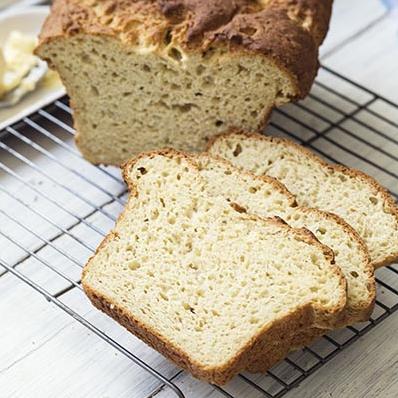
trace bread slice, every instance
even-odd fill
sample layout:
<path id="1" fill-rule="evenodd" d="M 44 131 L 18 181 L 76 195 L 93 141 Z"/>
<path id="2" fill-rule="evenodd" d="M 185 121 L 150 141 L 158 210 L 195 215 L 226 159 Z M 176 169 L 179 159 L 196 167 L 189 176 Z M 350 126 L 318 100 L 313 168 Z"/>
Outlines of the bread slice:
<path id="1" fill-rule="evenodd" d="M 307 149 L 289 140 L 285 139 L 254 134 L 247 134 L 236 132 L 218 136 L 209 146 L 208 150 L 210 154 L 224 158 L 236 166 L 250 171 L 257 175 L 268 175 L 276 178 L 284 184 L 290 192 L 294 194 L 299 205 L 317 208 L 337 214 L 352 226 L 363 239 L 368 248 L 373 266 L 376 268 L 398 261 L 398 208 L 392 196 L 375 180 L 362 172 L 339 165 L 332 165 L 325 162 Z"/>
<path id="2" fill-rule="evenodd" d="M 74 123 L 78 133 L 77 144 L 85 157 L 93 163 L 120 164 L 135 153 L 170 146 L 185 150 L 203 150 L 209 137 L 234 127 L 256 132 L 262 129 L 272 108 L 304 96 L 308 93 L 318 69 L 318 48 L 327 31 L 331 10 L 332 0 L 314 1 L 309 2 L 284 0 L 255 2 L 250 0 L 231 1 L 227 0 L 172 0 L 138 1 L 106 0 L 98 2 L 87 0 L 54 0 L 50 16 L 43 27 L 36 53 L 58 71 L 70 97 L 74 112 Z"/>
<path id="3" fill-rule="evenodd" d="M 219 384 L 223 384 L 248 365 L 249 361 L 263 351 L 267 345 L 295 329 L 328 323 L 342 311 L 346 302 L 345 280 L 339 268 L 335 265 L 332 252 L 305 229 L 293 229 L 277 218 L 266 219 L 241 213 L 220 196 L 215 197 L 206 191 L 207 180 L 201 177 L 198 167 L 183 154 L 170 151 L 145 154 L 126 165 L 124 175 L 130 190 L 129 200 L 113 231 L 106 237 L 83 270 L 82 285 L 93 304 L 111 316 L 140 338 L 198 378 Z"/>
<path id="4" fill-rule="evenodd" d="M 266 176 L 259 176 L 240 170 L 221 158 L 217 159 L 206 154 L 202 154 L 195 157 L 200 166 L 201 174 L 207 181 L 208 190 L 215 195 L 221 195 L 232 203 L 238 203 L 242 211 L 263 217 L 278 216 L 284 220 L 290 225 L 297 228 L 304 227 L 311 231 L 319 241 L 334 250 L 336 262 L 341 269 L 347 281 L 347 304 L 337 320 L 330 324 L 328 328 L 340 328 L 354 323 L 368 320 L 373 310 L 376 293 L 374 272 L 366 246 L 353 228 L 338 216 L 316 209 L 297 206 L 294 196 L 276 179 Z M 291 350 L 295 350 L 311 343 L 329 330 L 312 327 L 284 337 L 283 342 L 279 343 L 275 342 L 258 358 L 251 361 L 247 368 L 251 373 L 264 372 L 285 357 Z"/>

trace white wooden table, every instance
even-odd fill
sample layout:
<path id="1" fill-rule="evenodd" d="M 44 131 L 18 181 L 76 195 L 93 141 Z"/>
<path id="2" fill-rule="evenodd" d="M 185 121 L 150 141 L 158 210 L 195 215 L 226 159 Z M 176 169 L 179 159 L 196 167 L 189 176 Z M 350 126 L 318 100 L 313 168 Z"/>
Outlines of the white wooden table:
<path id="1" fill-rule="evenodd" d="M 4 274 L 0 279 L 0 398 L 54 398 L 104 398 L 145 397 L 160 384 L 137 366 L 54 306 L 49 304 L 33 290 L 9 274 Z M 322 63 L 398 103 L 398 13 L 388 12 L 379 0 L 336 0 L 333 22 L 328 38 L 321 51 Z M 286 394 L 288 398 L 326 397 L 351 398 L 373 397 L 392 398 L 398 396 L 398 314 L 394 314 L 307 379 L 297 388 Z M 165 360 L 154 353 L 86 303 L 85 314 L 90 319 L 95 319 L 111 334 L 166 375 L 171 375 L 177 370 Z M 184 373 L 174 381 L 188 397 L 221 397 L 208 385 L 196 381 Z M 47 281 L 47 276 L 31 257 L 17 266 L 39 281 L 46 281 L 56 291 L 63 287 L 58 280 Z M 8 248 L 0 236 L 0 246 L 9 249 L 4 250 L 0 257 L 12 263 L 23 259 L 23 253 L 16 247 Z M 59 256 L 50 249 L 40 255 L 63 270 L 67 265 L 57 263 Z M 82 258 L 88 253 L 75 253 L 70 242 L 63 236 L 58 246 Z M 24 244 L 34 249 L 40 242 L 33 236 L 23 236 Z M 74 290 L 65 295 L 66 302 L 73 307 L 79 298 Z M 44 223 L 40 237 L 51 238 L 55 232 Z M 11 199 L 9 207 L 16 217 L 21 215 L 21 210 Z M 26 200 L 40 204 L 40 196 L 26 192 Z M 172 397 L 170 390 L 165 389 L 155 393 L 156 398 Z M 89 211 L 82 205 L 73 209 L 83 216 Z M 38 187 L 43 183 L 38 176 L 31 176 L 30 180 Z M 22 239 L 20 230 L 14 226 L 10 234 Z M 99 218 L 95 221 L 105 229 L 110 227 Z M 107 209 L 116 215 L 120 207 L 116 206 Z M 109 181 L 109 189 L 115 191 L 120 188 Z M 71 273 L 71 277 L 77 279 L 80 275 L 78 270 Z M 25 188 L 21 185 L 13 188 L 18 193 Z M 82 235 L 84 228 L 80 226 L 75 232 Z M 239 396 L 249 398 L 243 389 Z M 99 238 L 94 236 L 92 246 L 96 244 Z M 35 223 L 34 219 L 26 219 L 26 223 Z M 49 205 L 43 202 L 43 211 Z M 62 224 L 66 220 L 60 219 L 56 221 Z M 0 223 L 4 221 L 0 214 Z"/>

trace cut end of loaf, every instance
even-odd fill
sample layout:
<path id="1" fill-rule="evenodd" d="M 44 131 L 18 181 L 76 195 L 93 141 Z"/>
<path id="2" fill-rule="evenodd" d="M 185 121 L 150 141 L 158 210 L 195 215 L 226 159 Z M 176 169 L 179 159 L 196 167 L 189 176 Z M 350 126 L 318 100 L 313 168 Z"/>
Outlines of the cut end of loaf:
<path id="1" fill-rule="evenodd" d="M 160 53 L 155 51 L 134 50 L 107 36 L 76 35 L 72 37 L 53 39 L 39 47 L 38 52 L 41 57 L 51 61 L 51 65 L 58 71 L 70 95 L 74 111 L 74 121 L 78 134 L 77 143 L 84 156 L 91 162 L 119 165 L 139 152 L 170 146 L 181 150 L 194 151 L 203 150 L 209 138 L 233 127 L 254 131 L 260 130 L 264 125 L 272 108 L 286 102 L 296 95 L 296 87 L 289 74 L 265 57 L 256 57 L 245 52 L 228 54 L 221 49 L 206 54 L 184 53 L 181 48 L 173 47 Z"/>
<path id="2" fill-rule="evenodd" d="M 308 306 L 312 307 L 319 320 L 337 316 L 345 306 L 345 287 L 344 280 L 325 248 L 310 235 L 294 229 L 275 219 L 262 219 L 236 211 L 224 198 L 211 195 L 207 190 L 206 184 L 192 160 L 181 154 L 164 152 L 143 155 L 126 166 L 125 173 L 133 193 L 110 238 L 106 239 L 86 266 L 82 282 L 85 290 L 94 303 L 146 342 L 200 378 L 214 382 L 224 382 L 247 365 L 253 348 L 268 341 L 278 333 L 288 333 L 290 327 L 298 324 L 298 318 L 307 311 L 306 322 L 315 322 L 308 315 Z"/>

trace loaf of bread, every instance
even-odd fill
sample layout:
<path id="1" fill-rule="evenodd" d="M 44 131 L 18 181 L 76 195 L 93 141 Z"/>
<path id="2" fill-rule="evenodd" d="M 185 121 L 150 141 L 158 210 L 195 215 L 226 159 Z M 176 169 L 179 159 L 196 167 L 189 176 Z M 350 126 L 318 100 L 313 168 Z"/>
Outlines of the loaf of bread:
<path id="1" fill-rule="evenodd" d="M 318 241 L 308 230 L 292 228 L 278 218 L 263 218 L 243 213 L 239 204 L 229 203 L 223 196 L 216 196 L 207 191 L 207 180 L 200 175 L 199 167 L 188 157 L 173 151 L 146 153 L 126 165 L 124 175 L 130 190 L 129 200 L 113 231 L 106 237 L 83 270 L 82 285 L 93 304 L 111 316 L 144 341 L 197 377 L 218 384 L 223 384 L 261 354 L 268 345 L 297 329 L 328 324 L 340 314 L 346 303 L 346 284 L 340 269 L 334 263 L 332 251 Z"/>
<path id="2" fill-rule="evenodd" d="M 318 49 L 327 31 L 331 10 L 332 0 L 313 1 L 289 0 L 161 0 L 147 1 L 101 0 L 55 0 L 50 15 L 43 28 L 36 53 L 58 71 L 69 94 L 74 112 L 74 123 L 78 133 L 77 144 L 85 157 L 93 163 L 120 164 L 135 153 L 167 146 L 190 151 L 203 150 L 208 138 L 233 127 L 251 131 L 260 131 L 267 120 L 272 108 L 305 96 L 310 89 L 318 68 Z"/>
<path id="3" fill-rule="evenodd" d="M 236 132 L 218 136 L 210 145 L 208 149 L 210 154 L 224 158 L 236 166 L 250 171 L 257 175 L 268 175 L 274 177 L 284 184 L 291 193 L 295 195 L 298 204 L 319 209 L 337 214 L 353 227 L 363 239 L 368 248 L 372 263 L 375 268 L 392 263 L 398 260 L 398 208 L 393 198 L 379 183 L 369 176 L 359 171 L 341 166 L 328 164 L 307 149 L 289 140 L 275 137 L 264 136 L 259 134 L 245 134 Z"/>
<path id="4" fill-rule="evenodd" d="M 200 166 L 201 175 L 207 180 L 207 188 L 214 195 L 221 195 L 232 203 L 239 203 L 242 211 L 263 217 L 278 216 L 284 220 L 290 225 L 297 228 L 304 227 L 311 231 L 321 242 L 331 248 L 335 254 L 335 259 L 344 274 L 347 281 L 347 304 L 337 320 L 330 324 L 328 329 L 339 328 L 359 322 L 368 320 L 373 310 L 376 293 L 374 272 L 366 246 L 353 228 L 336 215 L 315 209 L 297 206 L 294 196 L 279 182 L 274 178 L 266 176 L 257 176 L 234 167 L 231 163 L 205 154 L 195 156 L 195 160 Z M 282 343 L 273 342 L 259 358 L 250 362 L 248 370 L 252 372 L 264 372 L 286 356 L 290 350 L 299 349 L 308 344 L 329 330 L 312 327 L 285 337 Z"/>

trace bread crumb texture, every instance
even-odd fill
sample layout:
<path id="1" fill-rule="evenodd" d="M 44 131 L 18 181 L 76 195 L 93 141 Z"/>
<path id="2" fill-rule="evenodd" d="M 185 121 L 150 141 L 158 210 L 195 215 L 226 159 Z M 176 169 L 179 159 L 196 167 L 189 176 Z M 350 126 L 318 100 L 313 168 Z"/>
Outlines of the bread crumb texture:
<path id="1" fill-rule="evenodd" d="M 274 137 L 268 137 L 257 134 L 233 133 L 222 135 L 209 146 L 209 153 L 226 159 L 239 168 L 247 169 L 257 175 L 268 175 L 277 179 L 285 185 L 290 192 L 294 194 L 299 205 L 317 208 L 325 211 L 329 211 L 340 216 L 356 230 L 368 248 L 374 268 L 392 263 L 398 259 L 398 208 L 392 196 L 374 179 L 357 170 L 346 168 L 342 166 L 327 164 L 313 153 L 290 140 Z"/>
<path id="2" fill-rule="evenodd" d="M 199 168 L 185 156 L 174 152 L 145 154 L 126 166 L 125 174 L 131 193 L 127 206 L 112 232 L 100 246 L 85 268 L 82 280 L 84 289 L 94 304 L 112 316 L 146 342 L 199 378 L 221 384 L 246 367 L 264 345 L 289 332 L 294 325 L 305 327 L 330 321 L 342 311 L 346 302 L 345 281 L 340 270 L 335 264 L 330 249 L 322 245 L 306 230 L 292 228 L 276 218 L 263 219 L 237 211 L 224 197 L 213 195 L 207 191 L 207 181 L 200 175 Z"/>

